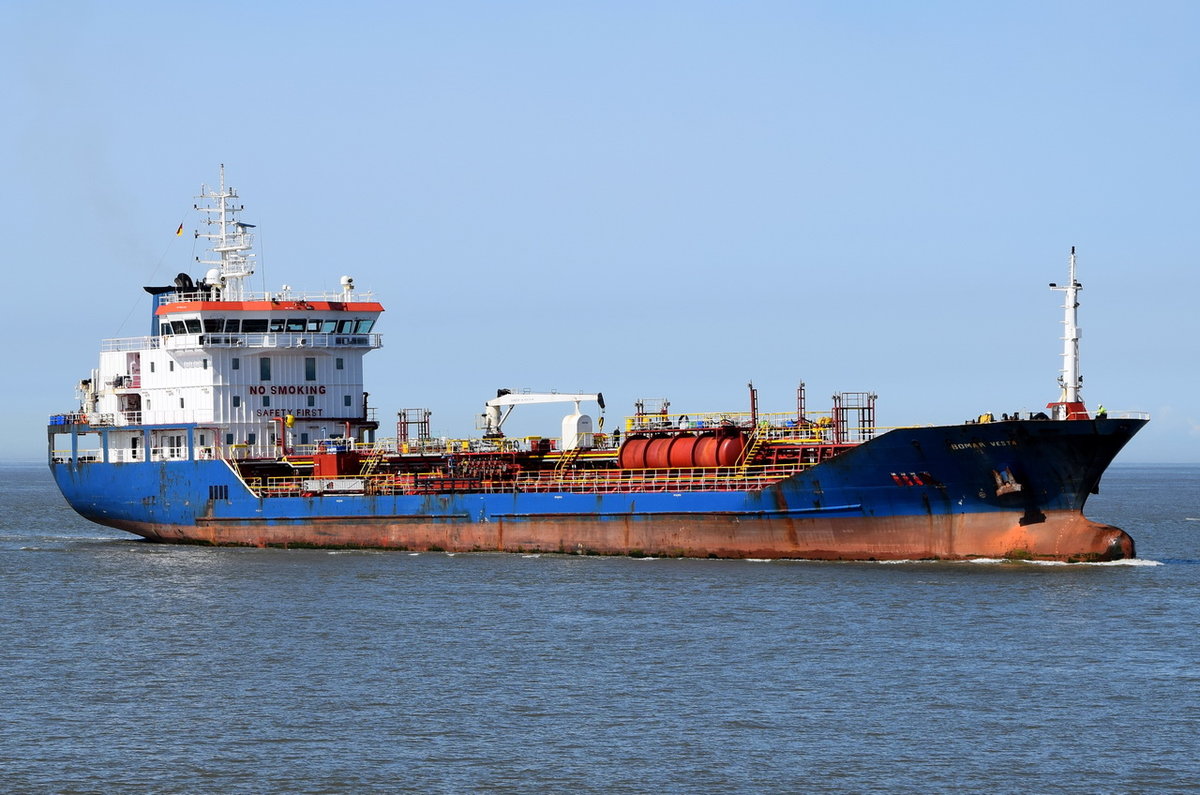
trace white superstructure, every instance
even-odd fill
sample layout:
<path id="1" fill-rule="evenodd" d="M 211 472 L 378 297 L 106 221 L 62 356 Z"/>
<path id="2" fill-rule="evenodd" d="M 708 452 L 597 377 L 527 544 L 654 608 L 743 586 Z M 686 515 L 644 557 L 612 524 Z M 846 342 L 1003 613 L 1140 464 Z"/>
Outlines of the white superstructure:
<path id="1" fill-rule="evenodd" d="M 352 279 L 343 275 L 339 293 L 297 293 L 286 287 L 277 293 L 250 293 L 245 281 L 254 271 L 251 226 L 238 220 L 237 191 L 225 184 L 223 166 L 218 189 L 200 195 L 210 204 L 197 207 L 211 232 L 195 234 L 212 241 L 213 258 L 196 260 L 211 267 L 200 281 L 181 273 L 170 286 L 145 288 L 152 298 L 150 335 L 103 340 L 98 368 L 80 384 L 81 412 L 88 423 L 104 429 L 104 457 L 109 460 L 145 460 L 146 450 L 154 457 L 267 457 L 336 437 L 368 441 L 377 426 L 363 388 L 363 355 L 381 345 L 381 337 L 372 329 L 383 308 L 370 294 L 355 293 Z"/>

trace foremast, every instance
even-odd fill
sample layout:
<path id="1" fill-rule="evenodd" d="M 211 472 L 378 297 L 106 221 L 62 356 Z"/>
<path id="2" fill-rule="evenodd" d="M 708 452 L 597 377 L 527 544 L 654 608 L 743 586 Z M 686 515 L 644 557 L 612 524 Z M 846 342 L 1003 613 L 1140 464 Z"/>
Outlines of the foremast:
<path id="1" fill-rule="evenodd" d="M 249 230 L 255 226 L 237 220 L 237 213 L 244 211 L 244 206 L 236 202 L 238 195 L 235 188 L 226 185 L 224 177 L 224 164 L 220 165 L 219 184 L 216 190 L 210 190 L 207 185 L 202 184 L 199 199 L 207 200 L 207 206 L 194 205 L 194 209 L 207 215 L 204 220 L 209 229 L 216 227 L 215 231 L 205 232 L 196 232 L 196 237 L 214 241 L 209 249 L 220 259 L 195 259 L 198 263 L 215 267 L 206 274 L 206 282 L 219 285 L 223 299 L 233 301 L 243 300 L 245 296 L 244 279 L 254 274 L 254 254 L 247 253 L 253 248 L 253 235 Z"/>
<path id="2" fill-rule="evenodd" d="M 1077 279 L 1075 246 L 1071 246 L 1069 261 L 1068 282 L 1063 285 L 1050 282 L 1050 289 L 1064 292 L 1063 347 L 1063 363 L 1058 382 L 1060 386 L 1060 395 L 1057 402 L 1047 404 L 1047 408 L 1051 409 L 1053 419 L 1089 419 L 1081 393 L 1083 379 L 1080 368 L 1079 342 L 1081 333 L 1078 323 L 1079 293 L 1083 286 Z"/>

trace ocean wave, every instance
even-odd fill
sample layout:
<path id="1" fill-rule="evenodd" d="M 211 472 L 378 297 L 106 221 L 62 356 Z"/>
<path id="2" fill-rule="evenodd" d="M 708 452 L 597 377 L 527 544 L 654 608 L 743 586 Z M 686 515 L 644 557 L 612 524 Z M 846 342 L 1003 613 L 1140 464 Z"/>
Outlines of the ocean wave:
<path id="1" fill-rule="evenodd" d="M 39 534 L 34 534 L 0 535 L 0 542 L 30 541 L 34 540 L 43 541 L 73 541 L 96 542 L 131 541 L 136 541 L 135 537 L 128 535 L 117 536 L 81 535 Z"/>
<path id="2" fill-rule="evenodd" d="M 1000 558 L 985 558 L 981 557 L 956 560 L 939 561 L 910 559 L 898 560 L 883 560 L 871 562 L 882 565 L 927 564 L 997 565 L 1063 566 L 1068 567 L 1095 566 L 1112 566 L 1151 567 L 1164 565 L 1163 562 L 1140 558 L 1111 561 L 1077 562 L 1071 562 L 1047 560 L 1031 560 Z"/>
<path id="3" fill-rule="evenodd" d="M 1103 567 L 1123 566 L 1134 567 L 1151 567 L 1165 565 L 1161 562 L 1147 559 L 1134 558 L 1111 561 L 1077 562 L 1071 563 L 1059 561 L 1022 561 L 1031 565 L 1052 566 L 1067 566 L 1078 567 L 1082 566 Z"/>

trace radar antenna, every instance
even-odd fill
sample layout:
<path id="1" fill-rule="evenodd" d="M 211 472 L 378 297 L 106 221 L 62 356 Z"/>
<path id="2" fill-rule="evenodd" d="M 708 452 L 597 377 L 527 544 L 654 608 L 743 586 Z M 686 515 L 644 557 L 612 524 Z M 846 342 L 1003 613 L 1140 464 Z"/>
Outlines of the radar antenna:
<path id="1" fill-rule="evenodd" d="M 225 183 L 224 164 L 220 165 L 219 187 L 213 191 L 203 184 L 199 198 L 209 201 L 208 206 L 194 205 L 194 209 L 209 214 L 204 220 L 208 228 L 217 227 L 216 231 L 196 233 L 196 237 L 214 241 L 209 250 L 219 259 L 196 259 L 200 264 L 218 266 L 222 297 L 227 300 L 241 300 L 245 297 L 243 280 L 254 273 L 254 254 L 247 253 L 253 248 L 253 235 L 249 230 L 255 226 L 237 220 L 237 215 L 245 206 L 233 203 L 238 197 L 236 190 Z"/>

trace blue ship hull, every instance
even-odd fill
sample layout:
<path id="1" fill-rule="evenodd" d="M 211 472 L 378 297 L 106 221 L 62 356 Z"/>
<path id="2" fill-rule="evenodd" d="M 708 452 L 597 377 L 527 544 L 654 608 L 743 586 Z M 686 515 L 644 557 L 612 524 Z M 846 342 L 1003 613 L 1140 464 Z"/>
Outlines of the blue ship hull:
<path id="1" fill-rule="evenodd" d="M 614 493 L 470 491 L 423 494 L 320 494 L 284 496 L 257 496 L 225 460 L 181 460 L 122 463 L 51 461 L 52 472 L 67 501 L 85 518 L 157 541 L 244 545 L 357 547 L 459 551 L 508 551 L 778 558 L 875 559 L 1022 557 L 1069 560 L 1132 557 L 1133 541 L 1123 531 L 1086 520 L 1081 511 L 1110 462 L 1146 419 L 1024 420 L 893 430 L 764 488 L 743 490 L 650 490 Z"/>

